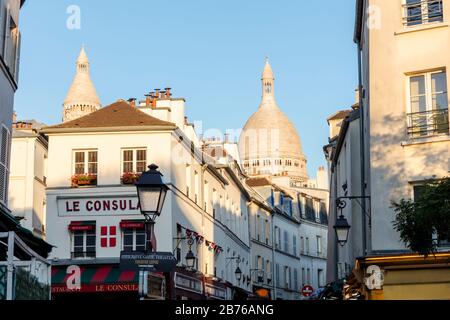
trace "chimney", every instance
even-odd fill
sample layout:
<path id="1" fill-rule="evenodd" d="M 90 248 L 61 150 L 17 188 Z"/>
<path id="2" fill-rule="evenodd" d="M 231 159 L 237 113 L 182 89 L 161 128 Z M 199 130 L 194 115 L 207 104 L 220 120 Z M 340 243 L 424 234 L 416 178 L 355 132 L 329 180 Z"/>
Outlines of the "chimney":
<path id="1" fill-rule="evenodd" d="M 163 99 L 164 99 L 166 95 L 166 91 L 160 91 L 160 98 Z"/>
<path id="2" fill-rule="evenodd" d="M 166 87 L 165 90 L 166 94 L 166 98 L 169 98 L 170 100 L 171 96 L 171 91 L 170 93 L 171 89 L 170 87 Z"/>
<path id="3" fill-rule="evenodd" d="M 149 107 L 147 106 L 149 106 L 151 102 L 151 98 L 153 94 L 153 92 L 149 94 L 147 94 L 145 95 L 146 99 L 145 102 L 145 106 Z"/>
<path id="4" fill-rule="evenodd" d="M 12 121 L 13 123 L 17 122 L 17 114 L 14 110 L 13 113 Z"/>
<path id="5" fill-rule="evenodd" d="M 136 105 L 136 98 L 129 98 L 128 101 L 129 104 L 133 107 L 137 106 Z"/>
<path id="6" fill-rule="evenodd" d="M 160 95 L 160 89 L 155 89 L 155 93 L 154 97 L 158 99 Z"/>

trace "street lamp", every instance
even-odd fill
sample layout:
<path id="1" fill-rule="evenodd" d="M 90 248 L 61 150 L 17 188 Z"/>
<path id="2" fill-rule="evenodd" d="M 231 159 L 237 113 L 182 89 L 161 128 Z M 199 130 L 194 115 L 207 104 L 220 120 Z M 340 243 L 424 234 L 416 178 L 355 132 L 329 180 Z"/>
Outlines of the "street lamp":
<path id="1" fill-rule="evenodd" d="M 238 265 L 235 272 L 235 274 L 237 282 L 240 282 L 242 277 L 242 272 L 240 268 L 239 267 Z"/>
<path id="2" fill-rule="evenodd" d="M 154 235 L 153 229 L 156 218 L 160 216 L 161 212 L 168 188 L 166 184 L 163 183 L 162 178 L 163 175 L 157 170 L 158 166 L 154 164 L 151 164 L 148 171 L 143 172 L 140 178 L 135 184 L 138 196 L 140 209 L 145 218 L 146 230 L 147 234 L 146 247 L 146 252 L 156 251 L 152 244 L 152 239 Z"/>
<path id="3" fill-rule="evenodd" d="M 348 223 L 347 219 L 341 214 L 337 220 L 336 219 L 336 223 L 334 227 L 336 234 L 337 240 L 340 245 L 343 246 L 345 245 L 348 239 L 349 230 L 351 227 Z"/>
<path id="4" fill-rule="evenodd" d="M 190 238 L 188 241 L 189 246 L 189 250 L 185 258 L 186 260 L 187 267 L 190 269 L 193 269 L 194 267 L 196 258 L 191 249 L 193 242 L 192 238 L 191 240 Z"/>
<path id="5" fill-rule="evenodd" d="M 157 217 L 160 216 L 162 208 L 168 188 L 166 184 L 164 184 L 162 180 L 162 176 L 161 172 L 157 170 L 158 166 L 154 164 L 151 164 L 148 171 L 143 172 L 141 176 L 135 185 L 136 185 L 139 201 L 141 213 L 148 219 L 153 222 L 154 222 Z"/>

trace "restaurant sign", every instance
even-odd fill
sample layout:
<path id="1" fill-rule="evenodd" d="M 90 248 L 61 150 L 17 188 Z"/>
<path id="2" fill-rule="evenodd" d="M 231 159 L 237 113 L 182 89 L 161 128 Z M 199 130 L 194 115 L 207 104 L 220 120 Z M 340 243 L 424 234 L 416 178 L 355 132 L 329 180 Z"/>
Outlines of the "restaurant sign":
<path id="1" fill-rule="evenodd" d="M 144 270 L 152 272 L 171 272 L 175 267 L 178 262 L 174 255 L 170 252 L 153 252 L 149 253 L 141 252 L 126 252 L 122 251 L 120 258 L 120 266 L 122 269 L 133 270 Z"/>
<path id="2" fill-rule="evenodd" d="M 138 198 L 135 196 L 121 196 L 119 197 L 102 197 L 80 198 L 59 198 L 57 202 L 58 208 L 58 216 L 93 216 L 116 215 L 141 215 Z"/>

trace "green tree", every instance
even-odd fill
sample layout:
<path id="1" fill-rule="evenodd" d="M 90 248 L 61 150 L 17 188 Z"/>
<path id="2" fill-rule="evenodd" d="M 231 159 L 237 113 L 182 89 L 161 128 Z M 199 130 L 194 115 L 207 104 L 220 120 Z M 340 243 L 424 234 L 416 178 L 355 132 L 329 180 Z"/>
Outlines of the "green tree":
<path id="1" fill-rule="evenodd" d="M 450 177 L 438 180 L 428 181 L 421 190 L 420 195 L 415 201 L 402 199 L 398 202 L 393 202 L 392 206 L 396 214 L 394 223 L 394 228 L 400 233 L 400 237 L 407 247 L 413 251 L 426 256 L 433 253 L 437 250 L 439 240 L 450 239 Z"/>

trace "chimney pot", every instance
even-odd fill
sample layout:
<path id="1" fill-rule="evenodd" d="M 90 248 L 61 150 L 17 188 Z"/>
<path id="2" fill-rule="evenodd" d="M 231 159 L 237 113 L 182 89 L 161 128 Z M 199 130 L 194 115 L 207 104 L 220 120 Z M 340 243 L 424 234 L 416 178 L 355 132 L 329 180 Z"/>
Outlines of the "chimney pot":
<path id="1" fill-rule="evenodd" d="M 136 98 L 129 98 L 128 101 L 131 106 L 135 107 L 136 105 Z"/>
<path id="2" fill-rule="evenodd" d="M 170 98 L 171 96 L 171 88 L 170 87 L 166 87 L 165 89 L 166 93 L 166 98 Z"/>
<path id="3" fill-rule="evenodd" d="M 153 93 L 149 93 L 151 94 L 146 94 L 145 97 L 146 97 L 145 102 L 145 106 L 149 106 L 151 102 L 151 98 Z"/>

